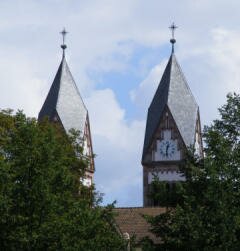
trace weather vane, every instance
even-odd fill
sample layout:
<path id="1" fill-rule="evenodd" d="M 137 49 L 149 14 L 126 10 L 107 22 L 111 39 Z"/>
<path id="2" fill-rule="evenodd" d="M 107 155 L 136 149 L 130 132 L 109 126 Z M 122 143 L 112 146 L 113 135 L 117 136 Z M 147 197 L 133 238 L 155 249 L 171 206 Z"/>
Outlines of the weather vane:
<path id="1" fill-rule="evenodd" d="M 174 53 L 174 44 L 176 41 L 175 37 L 174 36 L 175 31 L 178 27 L 174 24 L 174 21 L 171 26 L 168 28 L 171 29 L 172 35 L 172 39 L 171 37 L 170 41 L 172 44 L 172 53 Z"/>
<path id="2" fill-rule="evenodd" d="M 65 28 L 63 28 L 63 29 L 60 33 L 62 34 L 63 41 L 63 45 L 62 43 L 61 47 L 63 50 L 64 51 L 67 47 L 65 44 L 65 37 L 68 32 L 65 30 Z"/>

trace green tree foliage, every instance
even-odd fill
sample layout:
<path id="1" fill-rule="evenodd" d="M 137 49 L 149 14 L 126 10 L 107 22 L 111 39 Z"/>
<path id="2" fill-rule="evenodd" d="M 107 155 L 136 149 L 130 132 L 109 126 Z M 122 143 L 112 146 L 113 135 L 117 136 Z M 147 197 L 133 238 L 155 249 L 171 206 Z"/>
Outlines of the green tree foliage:
<path id="1" fill-rule="evenodd" d="M 83 186 L 80 181 L 83 176 L 87 164 L 82 155 L 81 139 L 78 137 L 78 133 L 74 132 L 68 137 L 57 124 L 51 124 L 46 120 L 39 124 L 35 119 L 27 118 L 21 111 L 14 115 L 9 111 L 0 111 L 0 250 L 72 250 L 121 250 L 124 244 L 113 223 L 113 214 L 111 208 L 101 208 L 97 203 L 97 198 L 93 190 Z"/>
<path id="2" fill-rule="evenodd" d="M 182 182 L 174 182 L 170 183 L 166 181 L 159 181 L 157 177 L 153 180 L 153 181 L 151 185 L 151 191 L 149 195 L 150 198 L 152 199 L 155 206 L 168 207 L 174 207 L 181 202 L 182 198 L 181 194 L 182 190 Z"/>
<path id="3" fill-rule="evenodd" d="M 234 94 L 227 95 L 227 103 L 219 109 L 220 115 L 220 119 L 215 120 L 212 125 L 204 128 L 205 152 L 204 160 L 199 160 L 190 153 L 181 170 L 185 173 L 186 180 L 181 189 L 181 197 L 184 200 L 180 200 L 176 207 L 167 209 L 167 212 L 154 218 L 148 218 L 152 225 L 152 230 L 157 236 L 161 236 L 163 243 L 154 250 L 240 250 L 240 95 Z"/>

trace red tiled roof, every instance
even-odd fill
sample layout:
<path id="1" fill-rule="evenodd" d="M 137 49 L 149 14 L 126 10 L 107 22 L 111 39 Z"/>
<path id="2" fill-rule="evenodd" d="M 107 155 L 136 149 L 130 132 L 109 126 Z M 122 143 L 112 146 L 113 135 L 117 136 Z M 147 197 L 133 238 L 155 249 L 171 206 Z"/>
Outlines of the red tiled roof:
<path id="1" fill-rule="evenodd" d="M 116 223 L 122 234 L 127 233 L 131 236 L 135 236 L 137 242 L 143 238 L 144 237 L 149 237 L 154 243 L 158 243 L 160 242 L 160 238 L 158 238 L 149 231 L 150 227 L 150 226 L 144 218 L 143 215 L 155 216 L 165 212 L 166 210 L 165 208 L 157 207 L 130 207 L 128 208 L 115 208 L 114 211 L 116 213 L 115 218 Z"/>

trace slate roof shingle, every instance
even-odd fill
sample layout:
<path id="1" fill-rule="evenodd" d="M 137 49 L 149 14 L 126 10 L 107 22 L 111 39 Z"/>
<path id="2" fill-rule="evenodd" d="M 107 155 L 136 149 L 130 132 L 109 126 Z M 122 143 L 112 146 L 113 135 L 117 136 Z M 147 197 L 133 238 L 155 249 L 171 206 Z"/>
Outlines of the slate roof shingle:
<path id="1" fill-rule="evenodd" d="M 174 119 L 180 133 L 186 146 L 194 145 L 195 132 L 196 120 L 197 120 L 198 106 L 193 95 L 192 94 L 187 82 L 173 52 L 170 57 L 158 87 L 148 110 L 147 122 L 146 127 L 144 143 L 142 160 L 144 160 L 144 157 L 149 147 L 152 142 L 154 134 L 160 122 L 163 111 L 166 106 L 168 107 Z"/>
<path id="2" fill-rule="evenodd" d="M 40 120 L 47 115 L 51 121 L 57 112 L 57 114 L 66 132 L 68 132 L 72 128 L 78 130 L 83 134 L 84 130 L 88 112 L 84 104 L 80 94 L 68 66 L 64 54 L 63 57 L 46 99 L 39 113 L 38 119 Z"/>

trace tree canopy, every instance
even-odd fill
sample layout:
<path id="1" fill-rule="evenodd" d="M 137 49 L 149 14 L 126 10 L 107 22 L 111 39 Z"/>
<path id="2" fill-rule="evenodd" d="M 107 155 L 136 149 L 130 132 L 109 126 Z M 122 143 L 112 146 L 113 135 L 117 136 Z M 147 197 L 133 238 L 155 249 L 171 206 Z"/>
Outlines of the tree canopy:
<path id="1" fill-rule="evenodd" d="M 58 124 L 49 123 L 46 119 L 39 123 L 34 119 L 26 117 L 22 112 L 18 112 L 14 115 L 9 111 L 0 111 L 0 250 L 72 250 L 122 250 L 124 243 L 113 223 L 113 214 L 110 207 L 103 208 L 98 205 L 98 199 L 93 187 L 85 188 L 81 182 L 87 163 L 83 155 L 79 133 L 74 132 L 70 135 L 66 134 Z"/>
<path id="2" fill-rule="evenodd" d="M 240 250 L 240 150 L 240 94 L 227 94 L 227 103 L 219 109 L 220 118 L 213 121 L 212 125 L 204 127 L 203 137 L 205 142 L 204 159 L 200 160 L 190 152 L 188 157 L 181 168 L 182 171 L 186 177 L 186 182 L 182 183 L 178 191 L 179 195 L 179 199 L 174 207 L 169 207 L 166 213 L 148 219 L 152 226 L 152 232 L 162 238 L 162 244 L 151 250 Z"/>

